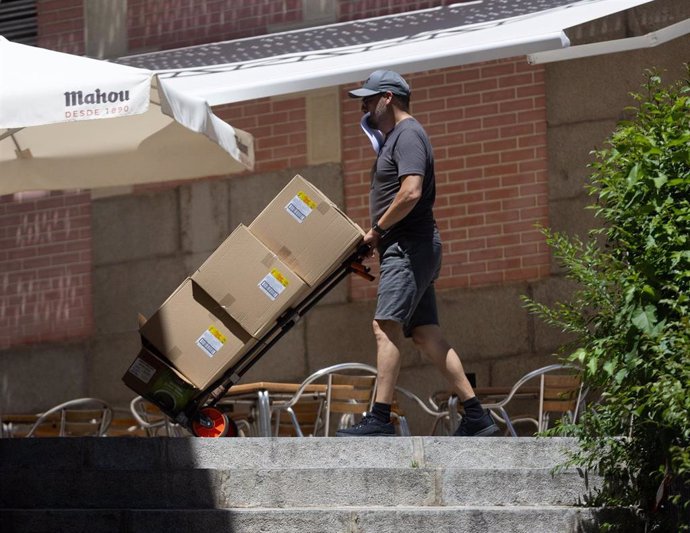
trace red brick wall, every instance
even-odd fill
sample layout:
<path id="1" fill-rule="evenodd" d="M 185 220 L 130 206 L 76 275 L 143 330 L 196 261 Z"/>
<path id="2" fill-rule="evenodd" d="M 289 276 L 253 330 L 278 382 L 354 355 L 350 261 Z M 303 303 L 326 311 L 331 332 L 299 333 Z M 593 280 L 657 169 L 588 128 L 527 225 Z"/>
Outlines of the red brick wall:
<path id="1" fill-rule="evenodd" d="M 408 76 L 414 90 L 412 112 L 426 126 L 435 148 L 438 186 L 436 216 L 444 241 L 444 265 L 438 288 L 460 288 L 537 278 L 548 274 L 549 263 L 548 250 L 534 223 L 547 223 L 547 191 L 544 84 L 543 70 L 516 58 Z M 90 195 L 68 192 L 0 198 L 0 350 L 12 345 L 89 336 L 92 328 L 91 289 Z M 165 48 L 219 39 L 266 32 L 266 25 L 300 19 L 300 1 L 177 1 L 129 0 L 128 11 L 130 36 L 141 47 Z M 256 173 L 307 166 L 305 98 L 285 97 L 217 107 L 216 113 L 231 124 L 255 134 Z M 369 171 L 374 154 L 358 127 L 360 108 L 342 92 L 343 167 L 345 178 L 346 211 L 364 227 L 369 227 L 368 212 Z M 83 54 L 83 2 L 75 0 L 44 0 L 39 3 L 39 46 Z M 349 19 L 441 5 L 449 2 L 395 2 L 384 0 L 340 2 L 339 17 Z M 374 285 L 352 276 L 351 294 L 355 300 L 374 297 Z M 225 23 L 212 22 L 222 10 Z"/>
<path id="2" fill-rule="evenodd" d="M 426 126 L 435 150 L 437 186 L 436 218 L 444 243 L 444 264 L 437 286 L 442 289 L 477 286 L 537 278 L 549 274 L 549 250 L 535 224 L 547 224 L 546 116 L 543 67 L 528 65 L 522 58 L 471 65 L 409 76 L 413 93 L 412 114 Z M 369 228 L 368 206 L 369 174 L 374 155 L 358 124 L 361 115 L 358 105 L 343 92 L 343 150 L 347 211 L 362 227 Z M 356 300 L 375 296 L 375 287 L 357 278 L 352 279 L 352 295 Z"/>
<path id="3" fill-rule="evenodd" d="M 91 240 L 90 195 L 86 193 L 26 193 L 0 197 L 0 350 L 15 345 L 54 341 L 89 336 L 92 328 L 91 289 Z"/>
<path id="4" fill-rule="evenodd" d="M 159 50 L 267 34 L 271 26 L 297 24 L 304 20 L 302 0 L 129 0 L 127 14 L 129 49 L 131 53 L 144 50 Z M 434 7 L 455 3 L 451 0 L 404 1 L 398 0 L 342 0 L 337 3 L 337 18 L 340 22 Z"/>
<path id="5" fill-rule="evenodd" d="M 88 337 L 92 331 L 91 284 L 91 244 L 90 193 L 53 192 L 49 193 L 25 193 L 0 197 L 0 350 L 10 346 Z M 81 56 L 85 51 L 84 28 L 84 5 L 82 0 L 42 0 L 37 2 L 38 46 Z"/>
<path id="6" fill-rule="evenodd" d="M 254 136 L 255 159 L 254 174 L 307 166 L 306 115 L 306 105 L 304 97 L 288 97 L 275 99 L 266 98 L 245 103 L 217 106 L 213 108 L 214 113 L 234 127 L 248 131 Z M 135 194 L 172 188 L 190 183 L 197 180 L 178 180 L 158 183 L 135 185 L 133 190 Z"/>
<path id="7" fill-rule="evenodd" d="M 456 3 L 461 3 L 456 0 L 419 0 L 415 1 L 409 0 L 350 0 L 346 1 L 340 0 L 337 7 L 339 21 L 347 21 L 386 15 L 390 14 L 431 8 Z"/>
<path id="8" fill-rule="evenodd" d="M 301 0 L 172 0 L 168 1 L 152 0 L 128 0 L 127 19 L 129 46 L 130 51 L 167 49 L 198 44 L 241 38 L 268 33 L 269 26 L 299 22 L 303 19 Z"/>
<path id="9" fill-rule="evenodd" d="M 306 125 L 306 106 L 304 97 L 285 97 L 287 98 L 261 99 L 246 103 L 215 107 L 214 112 L 221 118 L 235 127 L 251 132 L 255 140 L 255 173 L 261 173 L 304 166 L 307 164 Z"/>
<path id="10" fill-rule="evenodd" d="M 85 42 L 84 31 L 85 25 L 83 0 L 41 0 L 37 2 L 38 46 L 49 49 L 80 55 L 85 54 Z"/>

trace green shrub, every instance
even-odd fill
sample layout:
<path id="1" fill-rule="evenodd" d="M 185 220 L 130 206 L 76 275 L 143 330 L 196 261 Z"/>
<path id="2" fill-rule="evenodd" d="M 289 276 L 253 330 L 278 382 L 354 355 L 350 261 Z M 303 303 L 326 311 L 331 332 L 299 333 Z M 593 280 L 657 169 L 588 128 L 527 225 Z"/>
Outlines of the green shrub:
<path id="1" fill-rule="evenodd" d="M 579 283 L 570 301 L 549 307 L 526 298 L 527 307 L 550 323 L 576 335 L 576 345 L 567 347 L 564 358 L 581 366 L 585 383 L 600 394 L 600 401 L 588 407 L 578 426 L 560 426 L 555 432 L 577 436 L 582 448 L 571 462 L 603 476 L 603 486 L 592 494 L 591 504 L 607 506 L 633 506 L 647 531 L 688 531 L 690 522 L 690 223 L 690 68 L 686 79 L 665 88 L 657 74 L 649 72 L 641 93 L 633 95 L 638 105 L 630 109 L 633 119 L 621 122 L 607 142 L 607 148 L 596 152 L 588 191 L 597 201 L 590 207 L 603 222 L 585 241 L 544 230 L 555 257 L 563 264 L 567 276 Z M 607 530 L 625 530 L 622 525 L 608 524 Z"/>

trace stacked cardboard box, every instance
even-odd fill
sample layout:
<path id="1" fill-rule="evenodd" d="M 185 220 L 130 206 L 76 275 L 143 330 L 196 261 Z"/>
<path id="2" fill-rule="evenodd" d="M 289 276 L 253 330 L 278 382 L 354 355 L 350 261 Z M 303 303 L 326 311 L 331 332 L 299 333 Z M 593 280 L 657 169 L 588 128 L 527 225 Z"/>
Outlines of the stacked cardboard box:
<path id="1" fill-rule="evenodd" d="M 277 255 L 270 250 L 243 225 L 239 225 L 233 232 L 190 278 L 200 286 L 232 317 L 253 337 L 259 338 L 272 326 L 275 321 L 290 305 L 304 297 L 308 291 L 307 285 L 281 261 Z"/>
<path id="2" fill-rule="evenodd" d="M 298 174 L 256 218 L 249 226 L 249 230 L 271 250 L 311 287 L 315 286 L 330 272 L 353 252 L 364 236 L 362 229 L 348 217 L 318 189 Z"/>
<path id="3" fill-rule="evenodd" d="M 192 275 L 183 282 L 140 329 L 145 347 L 122 379 L 130 388 L 160 405 L 164 400 L 169 413 L 183 409 L 183 404 L 208 387 L 250 350 L 256 348 L 284 312 L 307 297 L 312 289 L 356 249 L 365 233 L 318 189 L 298 174 L 248 226 L 240 225 L 231 234 Z"/>
<path id="4" fill-rule="evenodd" d="M 141 395 L 149 399 L 159 406 L 170 415 L 174 416 L 183 411 L 187 404 L 199 394 L 200 390 L 192 384 L 166 361 L 152 352 L 147 347 L 143 347 L 123 377 L 123 381 L 127 386 Z"/>

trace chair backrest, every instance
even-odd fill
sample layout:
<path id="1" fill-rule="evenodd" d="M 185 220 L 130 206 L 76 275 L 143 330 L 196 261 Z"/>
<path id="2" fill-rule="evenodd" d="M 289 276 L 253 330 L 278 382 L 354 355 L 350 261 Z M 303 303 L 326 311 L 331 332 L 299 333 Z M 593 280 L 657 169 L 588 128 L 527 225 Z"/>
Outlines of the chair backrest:
<path id="1" fill-rule="evenodd" d="M 277 420 L 273 432 L 273 436 L 288 437 L 293 437 L 300 436 L 293 420 L 292 415 L 296 417 L 303 436 L 314 436 L 322 432 L 324 398 L 320 395 L 305 394 L 288 410 L 281 410 L 277 415 Z"/>
<path id="2" fill-rule="evenodd" d="M 506 424 L 507 429 L 512 436 L 518 436 L 513 423 L 522 422 L 528 422 L 536 427 L 536 431 L 543 431 L 548 427 L 551 413 L 558 413 L 561 417 L 565 415 L 569 416 L 572 422 L 576 422 L 584 398 L 587 392 L 583 387 L 579 375 L 579 369 L 573 365 L 565 364 L 551 364 L 531 371 L 520 378 L 512 387 L 508 395 L 495 402 L 484 401 L 483 406 L 491 411 L 495 419 Z M 525 384 L 538 378 L 540 383 L 538 398 L 538 414 L 536 419 L 533 414 L 518 416 L 508 414 L 507 407 L 522 390 Z"/>
<path id="3" fill-rule="evenodd" d="M 548 427 L 551 414 L 557 414 L 560 419 L 564 416 L 568 416 L 572 422 L 576 423 L 583 390 L 583 386 L 580 375 L 574 374 L 559 374 L 543 373 L 540 378 L 540 391 L 539 414 L 538 422 L 540 431 L 545 431 Z"/>
<path id="4" fill-rule="evenodd" d="M 324 427 L 324 437 L 330 434 L 331 414 L 339 414 L 338 427 L 349 425 L 356 419 L 371 409 L 375 395 L 377 378 L 376 374 L 350 374 L 334 373 L 328 375 L 325 422 Z"/>
<path id="5" fill-rule="evenodd" d="M 140 396 L 136 396 L 130 403 L 130 410 L 138 424 L 148 437 L 159 436 L 169 436 L 173 437 L 182 436 L 184 432 L 180 426 L 172 422 L 169 417 L 162 412 L 159 407 Z"/>
<path id="6" fill-rule="evenodd" d="M 42 433 L 38 430 L 47 424 L 57 429 L 55 436 L 75 437 L 80 436 L 105 436 L 110 425 L 113 415 L 112 409 L 105 401 L 95 398 L 79 398 L 62 403 L 41 414 L 25 437 L 33 437 Z M 44 434 L 49 436 L 50 432 Z"/>
<path id="7" fill-rule="evenodd" d="M 123 408 L 113 407 L 113 417 L 107 432 L 107 437 L 146 437 L 147 435 L 143 428 L 139 425 L 133 416 L 129 408 Z"/>
<path id="8" fill-rule="evenodd" d="M 377 371 L 375 367 L 361 363 L 340 363 L 316 371 L 306 378 L 295 393 L 289 400 L 282 402 L 273 402 L 271 406 L 271 417 L 277 417 L 273 423 L 274 428 L 286 424 L 289 417 L 295 428 L 295 434 L 300 435 L 311 434 L 315 435 L 320 433 L 327 437 L 331 423 L 331 413 L 340 415 L 337 422 L 344 425 L 345 421 L 370 410 L 374 396 Z M 325 398 L 326 402 L 317 425 L 313 433 L 301 430 L 302 421 L 298 419 L 296 411 L 298 405 L 302 400 L 310 397 L 312 393 L 306 392 L 310 385 L 322 380 L 327 379 Z M 347 373 L 364 374 L 365 380 L 360 380 L 354 376 Z M 310 425 L 309 420 L 314 416 L 310 414 L 305 420 L 306 427 Z M 338 377 L 332 378 L 336 374 L 344 374 L 343 378 Z M 274 434 L 278 434 L 278 431 L 274 430 Z"/>

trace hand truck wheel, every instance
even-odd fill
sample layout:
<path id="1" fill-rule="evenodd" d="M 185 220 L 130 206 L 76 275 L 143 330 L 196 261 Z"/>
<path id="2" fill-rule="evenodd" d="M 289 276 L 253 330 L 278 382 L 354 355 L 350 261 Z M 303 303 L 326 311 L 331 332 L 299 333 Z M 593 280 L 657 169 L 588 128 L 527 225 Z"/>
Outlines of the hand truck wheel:
<path id="1" fill-rule="evenodd" d="M 238 435 L 238 429 L 234 421 L 229 418 L 225 413 L 213 407 L 204 407 L 198 411 L 198 416 L 192 423 L 192 431 L 195 436 L 200 437 L 218 438 L 225 437 L 234 437 Z"/>

